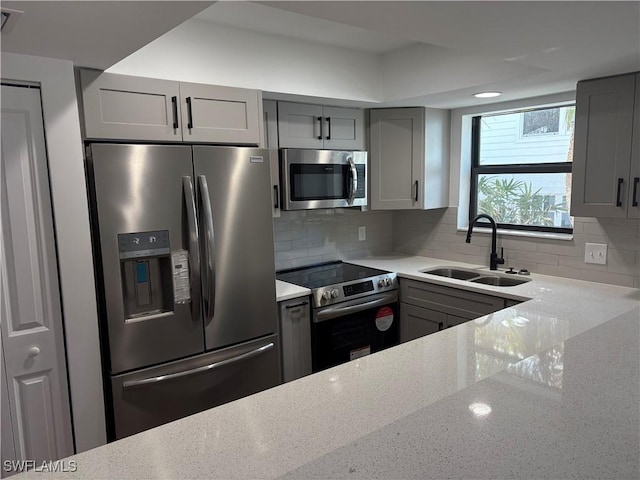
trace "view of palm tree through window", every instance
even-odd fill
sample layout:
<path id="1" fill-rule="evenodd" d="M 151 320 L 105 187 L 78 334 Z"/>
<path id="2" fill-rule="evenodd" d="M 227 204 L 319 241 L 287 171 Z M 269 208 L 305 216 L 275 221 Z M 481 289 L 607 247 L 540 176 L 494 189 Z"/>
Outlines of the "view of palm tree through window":
<path id="1" fill-rule="evenodd" d="M 476 189 L 472 197 L 471 214 L 482 213 L 490 214 L 504 228 L 516 228 L 566 231 L 572 229 L 573 221 L 569 214 L 571 190 L 571 163 L 573 155 L 573 143 L 575 106 L 570 105 L 558 107 L 524 110 L 514 112 L 486 115 L 474 118 L 474 127 L 480 130 L 476 132 L 473 158 L 472 179 Z"/>

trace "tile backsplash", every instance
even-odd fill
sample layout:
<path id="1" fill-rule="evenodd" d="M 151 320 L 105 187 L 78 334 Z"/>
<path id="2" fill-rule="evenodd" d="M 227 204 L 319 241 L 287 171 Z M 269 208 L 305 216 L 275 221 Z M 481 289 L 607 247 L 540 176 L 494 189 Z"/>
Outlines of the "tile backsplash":
<path id="1" fill-rule="evenodd" d="M 611 284 L 640 288 L 640 221 L 636 219 L 614 219 L 575 217 L 573 240 L 562 240 L 498 235 L 498 248 L 504 247 L 505 267 L 526 268 L 531 272 Z M 457 208 L 451 208 L 426 211 L 395 211 L 393 218 L 393 250 L 402 253 L 484 265 L 488 265 L 491 238 L 489 234 L 474 232 L 471 243 L 465 243 L 466 233 L 457 231 Z M 585 243 L 608 244 L 607 265 L 588 264 L 584 262 Z"/>
<path id="2" fill-rule="evenodd" d="M 355 209 L 338 209 L 291 211 L 282 212 L 282 217 L 274 219 L 275 257 L 277 270 L 335 260 L 342 260 L 394 252 L 483 265 L 488 265 L 491 239 L 489 234 L 474 232 L 471 244 L 465 243 L 465 233 L 457 230 L 457 207 L 424 211 L 362 211 Z M 505 267 L 524 268 L 537 273 L 640 288 L 640 221 L 636 219 L 614 219 L 575 217 L 573 240 L 560 240 L 498 235 L 498 248 L 504 247 Z M 606 265 L 588 264 L 584 262 L 585 243 L 599 243 L 608 245 Z M 366 240 L 358 241 L 358 229 L 361 225 L 366 227 Z"/>
<path id="3" fill-rule="evenodd" d="M 393 217 L 391 211 L 368 211 L 362 212 L 358 209 L 333 209 L 290 211 L 283 211 L 280 218 L 274 218 L 274 233 L 276 270 L 290 268 L 334 260 L 347 260 L 351 258 L 387 253 L 393 250 Z M 366 230 L 366 240 L 359 241 L 358 230 L 363 225 Z"/>

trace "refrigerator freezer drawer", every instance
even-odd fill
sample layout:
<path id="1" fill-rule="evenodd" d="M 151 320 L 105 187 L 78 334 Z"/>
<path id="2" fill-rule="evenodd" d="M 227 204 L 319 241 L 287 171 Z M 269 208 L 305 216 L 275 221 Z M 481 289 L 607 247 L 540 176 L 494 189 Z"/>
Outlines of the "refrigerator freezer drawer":
<path id="1" fill-rule="evenodd" d="M 277 335 L 272 335 L 231 347 L 131 373 L 111 377 L 112 413 L 110 440 L 116 440 L 243 397 L 277 385 L 281 383 L 279 352 L 280 348 Z"/>

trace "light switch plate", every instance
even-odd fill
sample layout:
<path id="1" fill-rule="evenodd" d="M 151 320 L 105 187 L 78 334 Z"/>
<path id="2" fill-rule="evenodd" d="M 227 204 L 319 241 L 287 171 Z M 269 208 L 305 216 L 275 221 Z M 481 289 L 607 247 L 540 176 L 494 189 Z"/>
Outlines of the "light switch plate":
<path id="1" fill-rule="evenodd" d="M 607 254 L 607 244 L 585 243 L 585 263 L 600 264 L 606 264 Z"/>
<path id="2" fill-rule="evenodd" d="M 360 226 L 358 229 L 358 240 L 361 241 L 365 241 L 366 239 L 366 226 Z"/>

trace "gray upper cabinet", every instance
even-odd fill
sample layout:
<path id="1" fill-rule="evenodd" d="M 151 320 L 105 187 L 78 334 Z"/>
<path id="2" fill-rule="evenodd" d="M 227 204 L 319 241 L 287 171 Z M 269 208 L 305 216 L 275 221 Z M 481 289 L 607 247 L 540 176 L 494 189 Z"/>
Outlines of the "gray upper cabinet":
<path id="1" fill-rule="evenodd" d="M 106 73 L 93 70 L 80 70 L 80 79 L 84 132 L 85 139 L 96 139 L 183 142 L 243 145 L 259 145 L 261 132 L 261 92 L 254 90 L 180 82 Z"/>
<path id="2" fill-rule="evenodd" d="M 260 92 L 255 90 L 180 82 L 183 141 L 188 142 L 203 142 L 237 144 L 260 145 L 260 125 L 259 106 L 262 100 Z"/>
<path id="3" fill-rule="evenodd" d="M 178 82 L 112 74 L 91 70 L 80 70 L 84 119 L 85 139 L 112 139 L 162 141 L 182 142 L 182 133 L 179 123 L 179 103 L 180 87 Z"/>
<path id="4" fill-rule="evenodd" d="M 370 110 L 371 208 L 377 210 L 422 209 L 442 208 L 448 206 L 449 186 L 449 147 L 450 115 L 448 111 L 415 107 L 409 108 L 376 109 Z"/>
<path id="5" fill-rule="evenodd" d="M 365 150 L 364 110 L 356 109 L 284 102 L 278 102 L 278 124 L 279 148 L 297 148 L 347 150 Z"/>
<path id="6" fill-rule="evenodd" d="M 577 87 L 571 211 L 574 216 L 625 218 L 629 217 L 636 218 L 640 216 L 638 205 L 640 168 L 640 143 L 638 128 L 633 128 L 635 115 L 635 126 L 640 122 L 640 75 L 636 74 L 625 75 L 579 82 Z"/>

